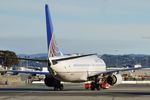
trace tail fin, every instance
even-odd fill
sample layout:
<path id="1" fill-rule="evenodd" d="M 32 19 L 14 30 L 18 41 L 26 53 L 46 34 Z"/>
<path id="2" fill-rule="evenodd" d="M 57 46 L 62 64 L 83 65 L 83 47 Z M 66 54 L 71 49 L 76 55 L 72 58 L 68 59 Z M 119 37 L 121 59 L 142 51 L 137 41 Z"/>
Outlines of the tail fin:
<path id="1" fill-rule="evenodd" d="M 48 5 L 46 3 L 45 7 L 46 21 L 47 35 L 48 50 L 48 57 L 61 56 L 62 54 L 62 53 L 59 49 L 56 43 L 53 31 L 53 27 L 50 14 Z"/>

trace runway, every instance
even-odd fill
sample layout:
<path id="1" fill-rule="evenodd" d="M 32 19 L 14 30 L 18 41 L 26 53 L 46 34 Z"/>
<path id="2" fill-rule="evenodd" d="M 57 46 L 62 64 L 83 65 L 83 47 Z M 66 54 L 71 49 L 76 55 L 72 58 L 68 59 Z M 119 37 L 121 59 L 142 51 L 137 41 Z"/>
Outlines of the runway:
<path id="1" fill-rule="evenodd" d="M 0 100 L 51 100 L 49 99 L 54 100 L 76 100 L 80 99 L 85 100 L 122 100 L 139 100 L 143 99 L 145 100 L 149 100 L 150 96 L 150 85 L 120 85 L 116 87 L 113 87 L 110 89 L 98 91 L 85 90 L 81 84 L 68 84 L 66 85 L 65 86 L 65 90 L 63 91 L 53 91 L 53 89 L 51 88 L 47 88 L 46 86 L 42 85 L 31 85 L 15 87 L 16 88 L 10 87 L 1 87 L 0 90 Z"/>

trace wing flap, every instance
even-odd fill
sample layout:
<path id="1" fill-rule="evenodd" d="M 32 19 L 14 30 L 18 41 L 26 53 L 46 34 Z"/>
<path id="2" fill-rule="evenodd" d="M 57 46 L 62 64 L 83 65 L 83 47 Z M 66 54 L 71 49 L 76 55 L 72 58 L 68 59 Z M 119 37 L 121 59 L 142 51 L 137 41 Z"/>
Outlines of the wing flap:
<path id="1" fill-rule="evenodd" d="M 36 59 L 24 58 L 16 58 L 10 57 L 7 59 L 14 59 L 23 60 L 32 61 L 43 62 L 48 63 L 48 60 L 44 59 Z M 4 59 L 3 58 L 5 57 L 0 56 L 0 58 Z"/>

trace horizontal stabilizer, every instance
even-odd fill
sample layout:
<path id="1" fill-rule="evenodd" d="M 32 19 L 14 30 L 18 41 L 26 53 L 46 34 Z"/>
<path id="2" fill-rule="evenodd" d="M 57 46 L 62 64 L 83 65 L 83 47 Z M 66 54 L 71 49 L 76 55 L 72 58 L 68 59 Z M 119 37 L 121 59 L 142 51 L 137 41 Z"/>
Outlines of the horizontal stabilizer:
<path id="1" fill-rule="evenodd" d="M 0 56 L 0 59 L 14 59 L 23 60 L 32 61 L 43 62 L 48 63 L 48 60 L 44 59 L 38 59 L 26 58 L 18 58 L 8 57 L 4 57 Z"/>
<path id="2" fill-rule="evenodd" d="M 37 74 L 50 75 L 50 73 L 48 72 L 44 72 L 32 71 L 25 71 L 13 70 L 0 70 L 0 73 L 7 73 L 11 72 L 14 73 L 18 73 L 31 74 Z"/>

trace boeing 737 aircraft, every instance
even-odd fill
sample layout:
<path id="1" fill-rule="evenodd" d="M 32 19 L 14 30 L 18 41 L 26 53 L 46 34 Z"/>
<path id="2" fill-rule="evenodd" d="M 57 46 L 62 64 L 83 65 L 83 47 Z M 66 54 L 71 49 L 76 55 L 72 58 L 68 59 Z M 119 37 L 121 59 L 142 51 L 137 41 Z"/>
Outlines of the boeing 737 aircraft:
<path id="1" fill-rule="evenodd" d="M 27 60 L 37 61 L 46 62 L 48 63 L 48 68 L 49 72 L 38 72 L 20 71 L 12 70 L 0 71 L 3 72 L 10 72 L 38 74 L 44 74 L 46 77 L 44 81 L 46 85 L 50 87 L 54 87 L 54 90 L 62 90 L 63 88 L 63 84 L 61 84 L 61 81 L 66 82 L 76 82 L 74 83 L 81 82 L 85 82 L 90 81 L 89 87 L 91 90 L 95 90 L 95 89 L 99 90 L 101 87 L 105 89 L 105 85 L 99 85 L 102 84 L 108 84 L 111 86 L 118 84 L 120 84 L 122 81 L 122 77 L 119 73 L 120 71 L 124 71 L 140 69 L 141 68 L 130 68 L 126 69 L 114 70 L 110 71 L 106 70 L 106 66 L 105 62 L 101 59 L 99 58 L 97 54 L 89 54 L 81 55 L 83 54 L 77 55 L 63 55 L 63 54 L 58 47 L 58 46 L 56 43 L 53 31 L 53 27 L 49 10 L 47 3 L 45 6 L 46 20 L 47 35 L 48 53 L 48 60 L 27 59 L 22 58 L 22 59 Z"/>

